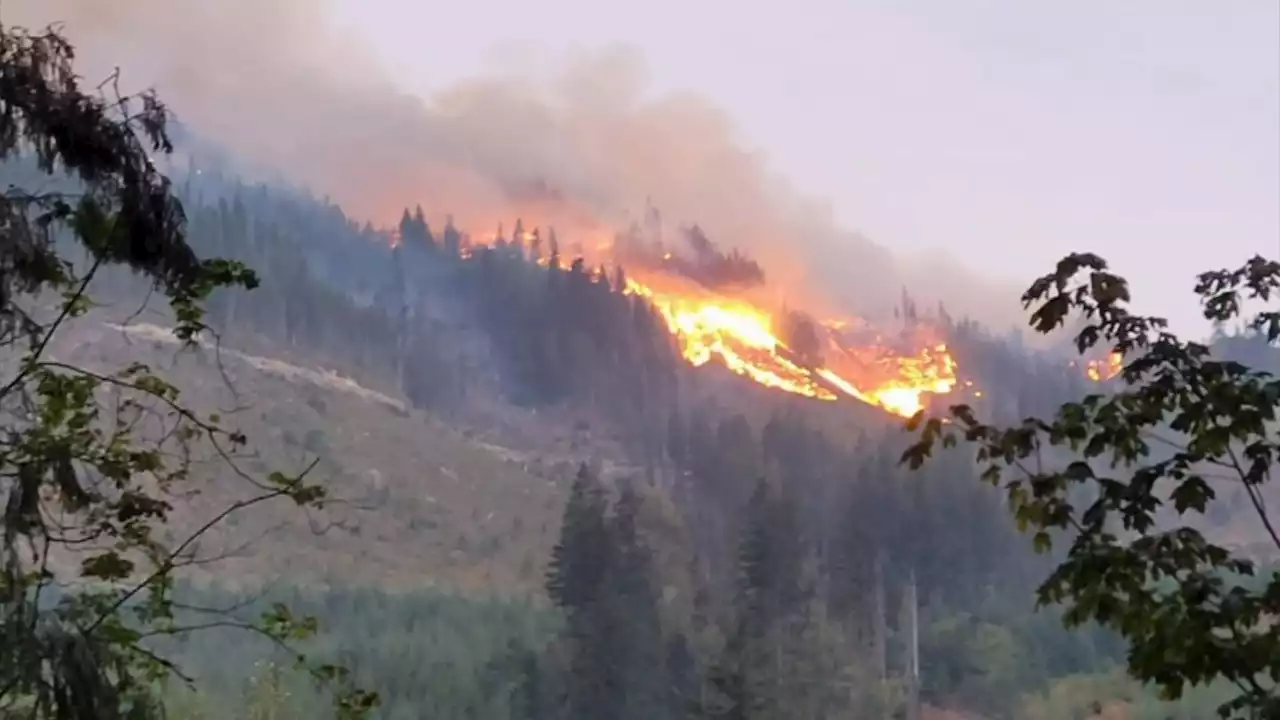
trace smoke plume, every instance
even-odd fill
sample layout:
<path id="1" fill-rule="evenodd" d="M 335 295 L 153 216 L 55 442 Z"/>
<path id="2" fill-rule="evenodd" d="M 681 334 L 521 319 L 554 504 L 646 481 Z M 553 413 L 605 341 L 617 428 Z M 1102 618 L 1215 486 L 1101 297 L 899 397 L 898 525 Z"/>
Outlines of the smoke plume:
<path id="1" fill-rule="evenodd" d="M 945 301 L 954 314 L 968 314 L 1005 324 L 1011 321 L 1011 288 L 993 292 L 981 279 L 904 260 L 860 235 L 840 229 L 821 205 L 800 197 L 736 136 L 731 119 L 706 101 L 688 94 L 655 96 L 646 89 L 644 62 L 630 50 L 609 48 L 576 59 L 550 76 L 498 74 L 475 78 L 427 99 L 407 95 L 380 72 L 370 47 L 329 25 L 326 0 L 1 0 L 4 23 L 34 28 L 58 21 L 79 50 L 81 72 L 89 78 L 104 77 L 119 66 L 126 90 L 153 86 L 189 128 L 229 149 L 250 174 L 274 172 L 338 201 L 353 216 L 390 226 L 404 207 L 421 203 L 434 225 L 452 212 L 461 228 L 482 231 L 522 215 L 528 223 L 555 224 L 562 239 L 599 244 L 630 219 L 641 220 L 648 201 L 661 210 L 667 228 L 697 222 L 720 247 L 742 250 L 765 266 L 770 287 L 780 290 L 789 304 L 817 306 L 823 311 L 883 312 L 897 301 L 904 285 L 922 302 Z"/>

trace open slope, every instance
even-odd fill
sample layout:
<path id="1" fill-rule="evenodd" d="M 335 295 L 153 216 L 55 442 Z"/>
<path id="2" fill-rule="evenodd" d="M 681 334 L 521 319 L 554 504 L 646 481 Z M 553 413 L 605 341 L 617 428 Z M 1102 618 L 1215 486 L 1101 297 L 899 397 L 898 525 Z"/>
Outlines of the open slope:
<path id="1" fill-rule="evenodd" d="M 194 572 L 248 585 L 283 576 L 298 582 L 373 583 L 390 588 L 439 584 L 469 590 L 523 590 L 540 586 L 543 564 L 558 527 L 563 500 L 561 483 L 571 460 L 535 458 L 478 441 L 421 412 L 408 410 L 404 399 L 360 385 L 333 372 L 225 349 L 208 348 L 179 352 L 174 338 L 156 325 L 116 326 L 96 317 L 66 329 L 51 352 L 59 360 L 107 373 L 136 360 L 149 364 L 181 389 L 183 402 L 200 413 L 217 412 L 249 438 L 249 451 L 236 463 L 248 473 L 262 476 L 271 470 L 298 471 L 317 458 L 316 470 L 336 500 L 322 511 L 305 514 L 286 501 L 247 508 L 233 516 L 204 544 L 203 554 L 230 555 Z M 199 493 L 174 506 L 178 527 L 194 527 L 244 495 L 247 484 L 208 452 L 195 479 Z"/>

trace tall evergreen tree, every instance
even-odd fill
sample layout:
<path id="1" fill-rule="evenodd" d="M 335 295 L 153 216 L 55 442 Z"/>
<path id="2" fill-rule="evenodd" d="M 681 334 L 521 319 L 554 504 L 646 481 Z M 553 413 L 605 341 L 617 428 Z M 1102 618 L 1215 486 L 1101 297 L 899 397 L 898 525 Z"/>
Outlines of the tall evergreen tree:
<path id="1" fill-rule="evenodd" d="M 593 718 L 615 717 L 620 704 L 613 666 L 613 650 L 608 647 L 609 636 L 601 631 L 607 628 L 607 606 L 602 600 L 610 552 L 610 540 L 606 517 L 606 503 L 598 479 L 584 463 L 580 468 L 571 489 L 563 520 L 560 539 L 553 549 L 547 580 L 547 590 L 552 600 L 565 614 L 566 628 L 565 635 L 569 653 L 565 705 L 570 717 Z"/>
<path id="2" fill-rule="evenodd" d="M 424 211 L 421 205 L 416 205 L 413 217 L 413 223 L 416 236 L 426 250 L 430 250 L 434 249 L 436 245 L 435 241 L 425 217 Z"/>
<path id="3" fill-rule="evenodd" d="M 453 258 L 460 257 L 462 249 L 462 236 L 454 224 L 452 216 L 447 218 L 445 227 L 443 233 L 443 247 L 447 256 Z"/>
<path id="4" fill-rule="evenodd" d="M 618 720 L 657 720 L 664 717 L 667 705 L 666 688 L 670 682 L 665 673 L 663 635 L 657 604 L 658 599 L 652 578 L 652 556 L 640 533 L 638 524 L 642 499 L 630 482 L 624 481 L 611 519 L 612 559 L 608 572 L 607 601 L 610 607 L 608 635 L 612 636 L 615 652 L 614 665 L 624 705 Z"/>

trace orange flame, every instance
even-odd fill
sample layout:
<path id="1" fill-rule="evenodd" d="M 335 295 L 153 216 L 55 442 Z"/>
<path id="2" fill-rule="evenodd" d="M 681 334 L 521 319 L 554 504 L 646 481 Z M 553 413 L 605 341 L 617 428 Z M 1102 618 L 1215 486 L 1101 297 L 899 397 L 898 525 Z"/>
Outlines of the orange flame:
<path id="1" fill-rule="evenodd" d="M 716 359 L 728 369 L 761 385 L 821 401 L 834 401 L 846 396 L 908 418 L 927 406 L 927 395 L 950 393 L 957 383 L 957 367 L 945 344 L 934 341 L 922 343 L 919 350 L 906 353 L 896 351 L 879 342 L 854 346 L 833 340 L 825 364 L 808 368 L 778 336 L 772 313 L 743 297 L 727 297 L 658 267 L 629 267 L 624 292 L 643 298 L 655 307 L 679 345 L 683 358 L 696 368 Z M 865 322 L 856 318 L 822 321 L 821 328 L 833 337 L 851 327 L 861 332 L 869 328 Z M 612 241 L 586 243 L 596 250 L 588 265 L 594 267 L 611 263 Z M 482 246 L 495 242 L 496 235 L 481 239 Z M 527 245 L 533 237 L 527 230 L 521 239 Z M 538 258 L 539 265 L 547 266 L 548 257 Z M 669 251 L 663 255 L 663 263 L 673 257 Z M 463 249 L 464 258 L 472 251 Z"/>
<path id="2" fill-rule="evenodd" d="M 846 374 L 864 378 L 865 390 L 844 389 L 848 394 L 902 416 L 910 417 L 924 408 L 926 394 L 948 394 L 957 386 L 956 364 L 944 343 L 922 348 L 913 355 L 900 354 L 883 347 L 845 349 L 845 357 L 836 356 L 834 363 L 843 368 L 851 358 L 858 363 L 859 370 L 845 370 Z M 824 374 L 832 383 L 839 383 Z"/>
<path id="3" fill-rule="evenodd" d="M 1105 360 L 1089 360 L 1086 365 L 1085 371 L 1088 378 L 1095 382 L 1104 382 L 1113 378 L 1123 369 L 1123 356 L 1117 352 L 1111 352 Z"/>
<path id="4" fill-rule="evenodd" d="M 730 370 L 760 384 L 815 399 L 833 401 L 844 395 L 908 418 L 926 406 L 925 395 L 949 393 L 956 385 L 956 364 L 943 343 L 927 347 L 912 356 L 901 356 L 881 347 L 853 350 L 837 346 L 832 362 L 849 370 L 843 373 L 830 366 L 807 368 L 795 360 L 790 348 L 776 335 L 771 314 L 742 299 L 721 297 L 708 292 L 656 288 L 661 282 L 647 285 L 629 277 L 626 292 L 645 298 L 656 308 L 679 343 L 684 359 L 696 367 L 717 358 Z M 832 326 L 840 326 L 848 323 L 837 321 Z"/>
<path id="5" fill-rule="evenodd" d="M 659 292 L 628 278 L 626 292 L 642 297 L 651 302 L 665 320 L 669 329 L 679 340 L 683 357 L 694 366 L 702 366 L 716 356 L 733 372 L 748 377 L 759 384 L 822 400 L 836 400 L 836 394 L 815 381 L 812 372 L 781 355 L 779 351 L 786 347 L 771 330 L 772 320 L 768 314 L 744 302 L 727 299 L 699 298 Z"/>

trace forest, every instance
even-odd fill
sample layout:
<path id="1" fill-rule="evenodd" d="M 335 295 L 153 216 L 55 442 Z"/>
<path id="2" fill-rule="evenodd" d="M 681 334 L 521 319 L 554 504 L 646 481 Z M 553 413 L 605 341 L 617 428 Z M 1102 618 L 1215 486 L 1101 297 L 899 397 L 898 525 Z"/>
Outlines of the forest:
<path id="1" fill-rule="evenodd" d="M 843 401 L 813 385 L 760 382 L 722 351 L 723 366 L 690 357 L 660 300 L 634 291 L 627 272 L 668 254 L 625 229 L 616 266 L 587 263 L 576 240 L 514 217 L 511 234 L 457 227 L 445 208 L 407 208 L 392 229 L 352 221 L 338 206 L 286 187 L 248 184 L 191 156 L 174 166 L 165 105 L 149 92 L 128 102 L 87 94 L 72 67 L 75 49 L 55 30 L 0 29 L 0 169 L 10 190 L 0 199 L 0 342 L 5 347 L 0 444 L 0 717 L 135 720 L 169 717 L 534 719 L 1031 718 L 1280 717 L 1279 534 L 1267 515 L 1279 394 L 1280 312 L 1241 310 L 1280 295 L 1280 263 L 1256 256 L 1242 266 L 1198 274 L 1194 291 L 1215 333 L 1209 344 L 1179 339 L 1163 321 L 1129 311 L 1129 288 L 1097 254 L 1070 253 L 1022 296 L 1035 334 L 1072 333 L 1069 352 L 936 310 L 921 312 L 906 288 L 893 321 L 905 337 L 926 326 L 963 370 L 963 402 L 905 414 L 854 388 Z M 414 425 L 443 452 L 484 452 L 490 469 L 522 510 L 494 536 L 443 535 L 405 581 L 356 583 L 338 571 L 301 582 L 306 566 L 407 540 L 386 530 L 392 490 L 373 468 L 343 466 L 321 427 L 303 431 L 260 409 L 261 431 L 311 455 L 300 471 L 274 469 L 219 412 L 186 404 L 186 391 L 233 378 L 210 350 L 230 349 L 287 379 L 258 400 L 326 415 L 319 386 L 381 399 L 375 415 L 348 401 L 329 431 L 373 444 L 384 427 Z M 243 531 L 230 515 L 280 499 L 313 536 L 262 575 L 205 571 L 199 547 L 220 522 L 259 553 L 284 536 Z M 769 270 L 696 224 L 681 230 L 693 255 L 670 260 L 673 273 L 704 288 L 758 288 Z M 793 308 L 762 347 L 803 378 L 820 377 L 819 325 Z M 456 586 L 439 582 L 441 565 L 478 563 L 502 543 L 547 539 L 545 557 L 507 556 L 535 574 L 476 574 Z M 417 456 L 409 474 L 394 478 L 397 503 L 450 485 L 461 492 L 490 480 Z M 321 515 L 365 482 L 367 520 L 331 537 Z M 177 345 L 205 374 L 181 389 L 147 363 Z M 182 514 L 231 475 L 253 488 L 205 519 Z M 1116 372 L 1084 372 L 1088 352 L 1107 352 Z M 132 322 L 167 325 L 132 345 Z M 406 527 L 431 534 L 450 508 Z M 323 464 L 337 469 L 328 485 L 310 472 Z M 293 362 L 327 370 L 317 384 Z M 74 353 L 100 343 L 111 358 Z M 470 502 L 468 529 L 486 509 Z M 529 446 L 557 462 L 530 462 Z M 558 522 L 530 514 L 558 508 Z"/>
<path id="2" fill-rule="evenodd" d="M 208 302 L 209 323 L 223 345 L 288 350 L 404 395 L 421 411 L 460 423 L 474 422 L 473 407 L 494 401 L 525 409 L 569 408 L 635 470 L 606 478 L 592 461 L 560 480 L 566 489 L 560 538 L 547 562 L 543 592 L 524 598 L 494 587 L 489 597 L 462 596 L 438 588 L 403 594 L 367 587 L 291 588 L 286 575 L 263 595 L 208 586 L 183 586 L 188 606 L 260 608 L 267 598 L 284 599 L 324 620 L 315 652 L 346 665 L 382 698 L 380 715 L 391 718 L 824 718 L 907 717 L 915 706 L 978 713 L 983 717 L 1076 717 L 1059 696 L 1071 682 L 1102 703 L 1122 695 L 1131 711 L 1197 716 L 1216 696 L 1212 688 L 1171 710 L 1123 682 L 1124 642 L 1103 629 L 1064 630 L 1057 608 L 1034 609 L 1033 589 L 1061 556 L 1036 554 L 1021 540 L 999 495 L 984 487 L 969 456 L 958 450 L 914 473 L 898 463 L 907 442 L 899 423 L 876 414 L 837 436 L 810 403 L 765 394 L 745 403 L 724 401 L 715 371 L 685 366 L 662 321 L 644 299 L 624 292 L 626 267 L 592 268 L 562 248 L 554 229 L 535 229 L 529 244 L 520 218 L 510 236 L 477 245 L 445 215 L 437 230 L 422 208 L 407 209 L 398 227 L 384 231 L 354 222 L 332 203 L 193 167 L 177 175 L 191 244 L 200 256 L 236 259 L 258 270 L 260 288 L 216 290 Z M 173 712 L 187 717 L 274 717 L 317 717 L 322 700 L 274 647 L 211 630 L 179 642 L 159 642 L 200 685 L 197 693 L 172 683 L 167 692 Z M 995 334 L 940 307 L 931 317 L 997 419 L 1046 413 L 1089 390 L 1089 381 L 1060 354 L 1029 349 L 1017 334 Z M 1224 331 L 1214 341 L 1219 353 L 1275 369 L 1275 349 L 1253 335 Z M 94 297 L 132 301 L 146 295 L 146 284 L 126 270 L 107 268 L 95 278 Z M 696 238 L 720 275 L 758 275 L 759 267 L 734 251 L 722 256 L 699 229 Z M 908 324 L 921 316 L 907 295 L 899 319 Z M 8 167 L 19 183 L 30 168 Z M 1231 524 L 1228 504 L 1215 522 Z"/>
<path id="3" fill-rule="evenodd" d="M 682 364 L 665 327 L 643 300 L 623 293 L 626 268 L 591 268 L 562 250 L 554 229 L 525 246 L 519 218 L 511 237 L 477 246 L 446 217 L 437 230 L 421 208 L 406 210 L 399 227 L 387 232 L 354 223 L 335 206 L 295 193 L 192 170 L 182 177 L 180 196 L 188 210 L 191 244 L 203 255 L 234 258 L 258 269 L 263 281 L 258 290 L 218 290 L 209 303 L 211 323 L 228 345 L 264 338 L 364 378 L 390 383 L 424 411 L 464 421 L 477 398 L 494 397 L 523 408 L 571 407 L 610 431 L 636 469 L 635 476 L 604 478 L 587 462 L 563 481 L 568 489 L 560 540 L 547 561 L 545 592 L 537 597 L 465 597 L 435 590 L 403 595 L 366 588 L 272 589 L 324 619 L 319 652 L 342 661 L 382 695 L 382 716 L 394 718 L 784 718 L 899 717 L 915 702 L 996 717 L 1075 717 L 1047 698 L 1065 683 L 1097 682 L 1098 701 L 1142 691 L 1114 688 L 1126 647 L 1116 636 L 1099 629 L 1064 631 L 1055 608 L 1034 611 L 1032 589 L 1054 562 L 1021 542 L 998 495 L 983 487 L 969 458 L 956 452 L 916 473 L 897 464 L 906 440 L 893 422 L 867 422 L 850 437 L 835 437 L 810 421 L 809 406 L 768 400 L 746 414 L 697 391 L 702 377 Z M 221 639 L 213 632 L 176 649 L 200 682 L 200 693 L 171 690 L 184 717 L 219 717 L 228 703 L 252 717 L 314 717 L 320 701 L 269 646 Z M 997 336 L 940 308 L 937 317 L 967 374 L 985 388 L 990 412 L 1010 418 L 1045 412 L 1087 391 L 1087 379 L 1057 355 L 1029 350 L 1017 336 Z M 1235 357 L 1274 367 L 1275 351 L 1252 337 L 1219 336 L 1218 347 Z M 192 587 L 192 605 L 231 603 L 231 591 Z M 1187 701 L 1179 712 L 1150 701 L 1148 711 L 1192 717 L 1209 704 Z M 137 294 L 134 280 L 105 278 L 102 293 Z M 917 314 L 906 298 L 903 316 Z"/>

